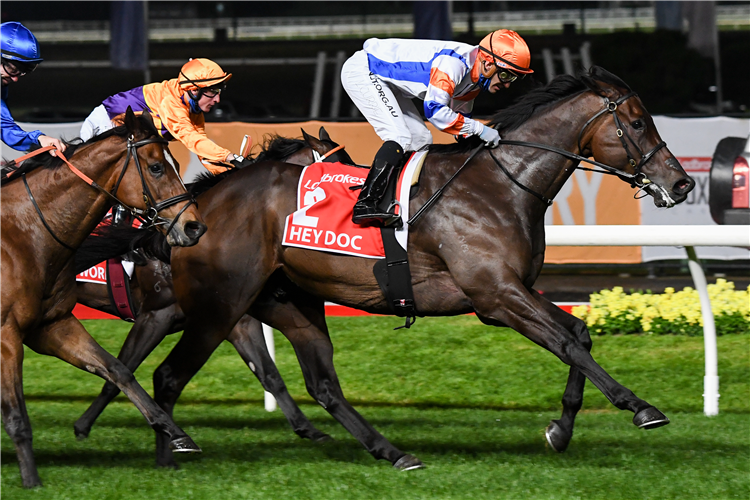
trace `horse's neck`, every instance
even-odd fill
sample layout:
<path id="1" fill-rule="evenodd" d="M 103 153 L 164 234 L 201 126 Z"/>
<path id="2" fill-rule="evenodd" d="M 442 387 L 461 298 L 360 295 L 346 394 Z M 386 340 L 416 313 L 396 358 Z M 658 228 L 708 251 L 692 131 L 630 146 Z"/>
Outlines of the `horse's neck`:
<path id="1" fill-rule="evenodd" d="M 303 166 L 307 166 L 311 164 L 315 161 L 313 149 L 310 147 L 305 147 L 283 159 L 284 162 L 296 165 Z"/>
<path id="2" fill-rule="evenodd" d="M 29 178 L 29 185 L 43 215 L 45 220 L 59 240 L 76 249 L 94 229 L 112 205 L 111 198 L 92 186 L 72 172 L 67 166 L 63 164 L 53 176 L 59 182 L 51 182 L 50 171 L 38 172 L 35 178 Z M 122 152 L 111 149 L 112 153 L 93 151 L 88 148 L 78 152 L 69 160 L 74 166 L 105 190 L 111 190 L 115 183 L 120 170 L 118 166 L 122 163 Z"/>
<path id="3" fill-rule="evenodd" d="M 503 136 L 503 139 L 534 142 L 556 147 L 572 153 L 580 154 L 578 147 L 579 134 L 588 121 L 598 110 L 595 106 L 602 100 L 589 91 L 557 104 L 529 120 L 525 125 Z M 508 153 L 513 160 L 509 169 L 519 182 L 550 199 L 554 198 L 574 171 L 578 163 L 557 153 L 531 147 L 511 146 Z M 549 124 L 557 124 L 553 129 Z"/>

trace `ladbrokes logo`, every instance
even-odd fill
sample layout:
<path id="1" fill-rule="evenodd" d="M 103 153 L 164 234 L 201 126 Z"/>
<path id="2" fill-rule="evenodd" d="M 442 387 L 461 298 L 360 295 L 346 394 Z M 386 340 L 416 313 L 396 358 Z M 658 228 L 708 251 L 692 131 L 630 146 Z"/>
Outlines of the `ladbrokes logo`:
<path id="1" fill-rule="evenodd" d="M 348 174 L 335 174 L 333 175 L 325 173 L 318 182 L 312 182 L 308 179 L 303 187 L 305 190 L 315 190 L 320 184 L 327 183 L 334 183 L 332 182 L 356 185 L 365 183 L 365 178 L 361 177 L 354 177 Z"/>

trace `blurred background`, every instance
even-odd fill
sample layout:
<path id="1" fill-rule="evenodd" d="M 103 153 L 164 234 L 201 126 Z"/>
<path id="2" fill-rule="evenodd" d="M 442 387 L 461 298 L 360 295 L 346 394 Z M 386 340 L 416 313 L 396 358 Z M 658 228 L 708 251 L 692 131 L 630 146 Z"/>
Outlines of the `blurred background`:
<path id="1" fill-rule="evenodd" d="M 42 45 L 43 66 L 12 89 L 10 106 L 18 122 L 62 122 L 83 120 L 105 97 L 146 83 L 175 78 L 181 65 L 192 57 L 208 57 L 235 75 L 219 106 L 206 119 L 212 121 L 284 122 L 314 118 L 341 121 L 361 119 L 339 83 L 340 65 L 370 37 L 443 38 L 476 44 L 493 29 L 506 28 L 518 31 L 530 45 L 535 74 L 506 92 L 481 96 L 474 107 L 476 117 L 488 117 L 536 84 L 548 82 L 553 76 L 597 64 L 624 78 L 648 105 L 652 115 L 750 117 L 750 2 L 623 2 L 529 2 L 495 1 L 409 2 L 405 1 L 331 2 L 301 1 L 249 2 L 231 1 L 37 2 L 5 0 L 2 5 L 2 21 L 20 21 L 32 30 Z"/>

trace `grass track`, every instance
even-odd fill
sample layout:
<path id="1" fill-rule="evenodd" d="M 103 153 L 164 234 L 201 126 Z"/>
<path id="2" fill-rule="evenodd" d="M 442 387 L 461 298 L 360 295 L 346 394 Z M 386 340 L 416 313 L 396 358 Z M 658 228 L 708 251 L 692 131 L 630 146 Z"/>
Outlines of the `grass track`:
<path id="1" fill-rule="evenodd" d="M 703 338 L 675 337 L 595 337 L 593 356 L 618 380 L 669 415 L 673 424 L 653 431 L 640 431 L 631 424 L 632 413 L 616 411 L 594 387 L 587 384 L 585 401 L 570 448 L 562 455 L 546 448 L 542 431 L 551 418 L 557 418 L 568 369 L 550 354 L 511 331 L 485 327 L 472 317 L 419 320 L 411 330 L 390 331 L 399 321 L 392 318 L 330 318 L 337 370 L 348 398 L 371 423 L 401 449 L 419 456 L 428 466 L 425 470 L 399 474 L 383 461 L 376 462 L 350 435 L 307 395 L 290 345 L 277 334 L 277 362 L 292 394 L 317 427 L 335 437 L 336 442 L 320 446 L 296 438 L 280 412 L 264 412 L 261 387 L 228 344 L 222 345 L 185 391 L 175 410 L 176 421 L 204 448 L 203 455 L 177 457 L 183 468 L 177 472 L 153 469 L 153 433 L 129 401 L 120 396 L 103 414 L 86 442 L 76 442 L 71 426 L 101 387 L 101 380 L 55 360 L 26 351 L 25 384 L 43 490 L 22 490 L 13 447 L 6 434 L 2 436 L 2 498 L 135 499 L 311 498 L 315 499 L 446 498 L 540 498 L 583 499 L 750 498 L 750 335 L 719 337 L 720 415 L 712 419 L 702 416 Z M 85 325 L 106 349 L 116 352 L 129 325 L 115 321 L 91 321 Z M 151 392 L 150 375 L 177 339 L 175 335 L 158 348 L 135 376 Z"/>

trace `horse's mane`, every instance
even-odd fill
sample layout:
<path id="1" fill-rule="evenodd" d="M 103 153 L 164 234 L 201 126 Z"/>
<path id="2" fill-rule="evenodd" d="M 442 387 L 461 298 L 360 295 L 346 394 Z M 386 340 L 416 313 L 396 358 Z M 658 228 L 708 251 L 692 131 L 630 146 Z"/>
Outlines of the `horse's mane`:
<path id="1" fill-rule="evenodd" d="M 66 158 L 71 158 L 81 146 L 99 142 L 109 137 L 114 136 L 125 138 L 130 135 L 125 125 L 120 125 L 95 136 L 84 142 L 79 138 L 75 138 L 69 141 L 63 140 L 67 147 L 65 151 Z M 65 163 L 59 158 L 48 154 L 40 154 L 22 162 L 15 175 L 19 175 L 23 173 L 27 173 L 38 168 L 57 169 Z M 148 137 L 159 134 L 152 122 L 143 115 L 141 114 L 135 116 L 140 122 L 140 128 L 148 133 Z M 32 151 L 42 147 L 36 145 L 31 148 Z"/>
<path id="2" fill-rule="evenodd" d="M 268 161 L 281 160 L 290 156 L 307 146 L 307 142 L 302 139 L 287 138 L 276 135 L 270 135 L 265 138 L 264 143 L 259 154 L 254 158 L 250 159 L 250 163 L 254 164 L 264 161 Z M 227 177 L 240 170 L 235 168 L 218 174 L 213 174 L 209 172 L 204 172 L 198 175 L 195 181 L 187 187 L 193 196 L 197 196 L 211 188 Z"/>
<path id="3" fill-rule="evenodd" d="M 594 66 L 586 73 L 580 73 L 576 76 L 562 75 L 555 78 L 545 86 L 534 89 L 519 98 L 515 103 L 492 116 L 487 125 L 499 130 L 502 134 L 516 129 L 524 123 L 539 111 L 572 96 L 588 91 L 592 91 L 603 96 L 604 91 L 599 82 L 618 87 L 630 92 L 630 88 L 623 80 L 599 66 Z M 455 144 L 430 146 L 430 151 L 445 154 L 466 152 L 478 145 L 480 140 L 476 137 L 470 137 Z"/>
<path id="4" fill-rule="evenodd" d="M 103 223 L 88 236 L 77 250 L 74 257 L 74 269 L 76 274 L 80 273 L 101 262 L 110 258 L 121 256 L 131 251 L 141 249 L 145 258 L 155 258 L 167 263 L 170 263 L 171 249 L 163 234 L 155 230 L 141 229 L 125 226 L 113 226 L 108 223 Z"/>

